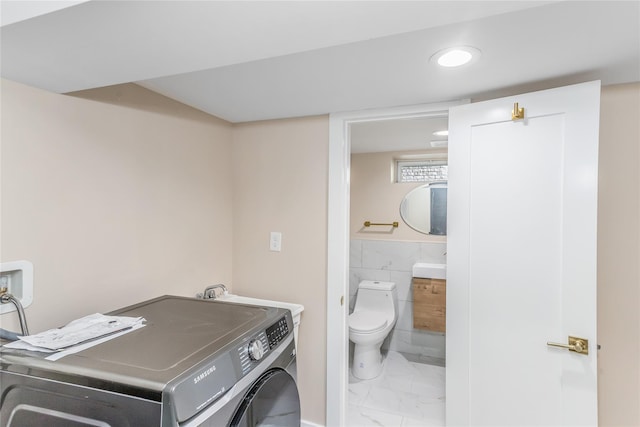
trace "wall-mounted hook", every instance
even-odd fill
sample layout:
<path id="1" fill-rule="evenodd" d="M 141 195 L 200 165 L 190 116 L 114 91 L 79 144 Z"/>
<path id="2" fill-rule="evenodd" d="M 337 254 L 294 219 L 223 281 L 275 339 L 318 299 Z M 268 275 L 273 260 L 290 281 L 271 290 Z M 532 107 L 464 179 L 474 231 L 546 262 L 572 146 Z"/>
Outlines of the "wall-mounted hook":
<path id="1" fill-rule="evenodd" d="M 512 120 L 517 120 L 524 119 L 525 108 L 520 108 L 517 102 L 515 102 L 513 107 L 512 114 Z"/>

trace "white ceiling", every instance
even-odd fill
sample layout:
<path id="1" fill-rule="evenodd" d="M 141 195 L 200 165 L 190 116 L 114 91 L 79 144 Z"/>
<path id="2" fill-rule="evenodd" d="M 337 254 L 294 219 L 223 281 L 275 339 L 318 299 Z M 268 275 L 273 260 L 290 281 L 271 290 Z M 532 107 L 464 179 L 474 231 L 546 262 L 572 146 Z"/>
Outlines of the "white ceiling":
<path id="1" fill-rule="evenodd" d="M 337 2 L 310 1 L 288 2 L 260 1 L 113 1 L 57 2 L 62 9 L 20 13 L 21 5 L 43 3 L 2 1 L 1 74 L 4 78 L 61 93 L 132 82 L 232 122 L 291 117 L 479 97 L 505 88 L 545 86 L 600 79 L 606 84 L 640 81 L 640 1 L 591 1 L 534 2 L 518 1 L 369 1 Z M 461 44 L 475 46 L 484 53 L 477 64 L 452 70 L 438 69 L 428 58 L 439 49 Z"/>
<path id="2" fill-rule="evenodd" d="M 436 136 L 433 132 L 448 130 L 448 117 L 419 117 L 413 118 L 367 121 L 350 124 L 350 139 L 351 153 L 367 153 L 391 151 L 405 151 L 418 150 L 423 152 L 432 151 L 442 151 L 442 147 L 433 147 L 430 141 L 448 141 L 448 136 Z"/>

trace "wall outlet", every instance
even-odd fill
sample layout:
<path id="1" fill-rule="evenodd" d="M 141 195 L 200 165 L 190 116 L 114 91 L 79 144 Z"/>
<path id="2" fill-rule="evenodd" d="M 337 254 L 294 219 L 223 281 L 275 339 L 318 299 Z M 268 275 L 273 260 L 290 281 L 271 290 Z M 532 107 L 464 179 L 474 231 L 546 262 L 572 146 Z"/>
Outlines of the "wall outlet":
<path id="1" fill-rule="evenodd" d="M 275 251 L 280 252 L 281 250 L 282 238 L 282 233 L 280 232 L 271 232 L 270 235 L 270 243 L 269 247 L 270 251 Z"/>

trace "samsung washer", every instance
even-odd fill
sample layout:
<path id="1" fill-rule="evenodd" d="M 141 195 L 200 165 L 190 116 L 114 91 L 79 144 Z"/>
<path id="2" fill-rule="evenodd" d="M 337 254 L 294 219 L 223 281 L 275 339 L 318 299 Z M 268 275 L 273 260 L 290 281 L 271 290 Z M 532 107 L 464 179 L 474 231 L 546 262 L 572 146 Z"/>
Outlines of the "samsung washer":
<path id="1" fill-rule="evenodd" d="M 295 368 L 296 356 L 291 313 L 287 309 L 246 305 L 172 296 L 164 296 L 115 311 L 109 314 L 146 318 L 145 326 L 126 334 L 55 361 L 45 360 L 46 354 L 4 349 L 0 354 L 0 425 L 9 427 L 28 426 L 64 427 L 107 426 L 139 427 L 148 426 L 300 426 L 300 405 L 297 387 L 290 371 Z"/>

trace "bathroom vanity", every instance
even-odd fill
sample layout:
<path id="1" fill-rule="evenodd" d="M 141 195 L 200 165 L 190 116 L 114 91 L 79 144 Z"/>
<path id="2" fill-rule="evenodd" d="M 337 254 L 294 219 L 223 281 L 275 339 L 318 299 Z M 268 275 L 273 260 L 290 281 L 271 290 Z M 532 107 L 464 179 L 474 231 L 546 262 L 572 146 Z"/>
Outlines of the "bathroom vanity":
<path id="1" fill-rule="evenodd" d="M 418 278 L 413 277 L 413 328 L 438 332 L 445 332 L 446 316 L 446 279 Z"/>
<path id="2" fill-rule="evenodd" d="M 446 332 L 446 265 L 440 264 L 416 263 L 413 267 L 413 278 L 412 282 L 413 292 L 413 328 L 418 329 L 436 332 Z"/>

